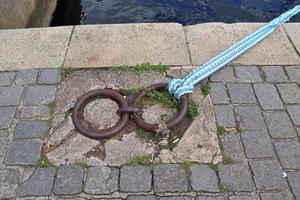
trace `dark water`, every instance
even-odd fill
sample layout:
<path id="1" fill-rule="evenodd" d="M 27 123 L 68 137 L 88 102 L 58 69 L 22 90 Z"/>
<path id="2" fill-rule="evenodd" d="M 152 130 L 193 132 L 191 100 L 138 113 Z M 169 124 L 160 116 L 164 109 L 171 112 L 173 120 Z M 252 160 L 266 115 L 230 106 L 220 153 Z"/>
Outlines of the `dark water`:
<path id="1" fill-rule="evenodd" d="M 285 11 L 299 4 L 300 0 L 214 0 L 58 0 L 58 5 L 51 26 L 67 25 L 90 24 L 104 24 L 123 23 L 176 22 L 186 25 L 208 22 L 224 22 L 228 23 L 241 22 L 266 22 L 278 16 Z M 300 22 L 300 14 L 291 20 Z"/>

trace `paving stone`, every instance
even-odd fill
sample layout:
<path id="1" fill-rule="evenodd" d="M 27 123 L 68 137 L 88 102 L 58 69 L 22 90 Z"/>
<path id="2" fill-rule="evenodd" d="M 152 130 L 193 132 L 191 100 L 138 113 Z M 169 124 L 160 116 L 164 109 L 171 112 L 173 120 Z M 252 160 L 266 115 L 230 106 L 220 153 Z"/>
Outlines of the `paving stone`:
<path id="1" fill-rule="evenodd" d="M 241 134 L 241 135 L 245 149 L 246 155 L 249 158 L 256 158 L 269 157 L 273 157 L 274 155 L 271 139 L 266 131 L 243 131 Z"/>
<path id="2" fill-rule="evenodd" d="M 299 23 L 286 23 L 283 25 L 285 30 L 286 30 L 287 34 L 289 37 L 294 46 L 294 48 L 296 48 L 299 53 L 300 51 L 300 44 L 299 35 Z"/>
<path id="3" fill-rule="evenodd" d="M 261 200 L 292 200 L 294 199 L 291 193 L 289 192 L 267 192 L 265 193 L 261 193 L 260 196 L 261 196 Z"/>
<path id="4" fill-rule="evenodd" d="M 230 105 L 215 105 L 214 108 L 215 113 L 217 122 L 219 126 L 230 127 L 236 127 L 235 119 L 233 109 Z"/>
<path id="5" fill-rule="evenodd" d="M 41 84 L 55 84 L 60 82 L 60 71 L 57 69 L 43 69 L 41 70 L 40 71 L 38 77 L 38 83 Z"/>
<path id="6" fill-rule="evenodd" d="M 151 190 L 152 175 L 149 167 L 143 166 L 126 166 L 121 168 L 120 183 L 120 190 L 124 192 L 147 192 Z"/>
<path id="7" fill-rule="evenodd" d="M 263 23 L 235 23 L 231 24 L 221 23 L 203 23 L 186 27 L 186 31 L 187 39 L 190 49 L 193 65 L 201 65 L 217 55 L 248 36 L 253 33 L 264 25 Z M 280 27 L 265 40 L 235 60 L 233 63 L 243 65 L 288 65 L 299 64 L 299 58 L 293 46 L 289 40 L 283 27 Z M 294 32 L 294 36 L 297 40 L 298 38 L 299 29 L 295 30 L 293 27 Z"/>
<path id="8" fill-rule="evenodd" d="M 211 99 L 214 105 L 215 104 L 225 104 L 229 103 L 228 97 L 225 85 L 221 83 L 211 83 L 210 86 L 211 88 L 210 93 Z"/>
<path id="9" fill-rule="evenodd" d="M 300 105 L 289 105 L 288 107 L 287 105 L 287 110 L 289 114 L 290 115 L 292 120 L 294 124 L 299 126 L 300 124 Z"/>
<path id="10" fill-rule="evenodd" d="M 6 86 L 11 85 L 13 81 L 16 74 L 15 72 L 0 72 L 0 86 Z"/>
<path id="11" fill-rule="evenodd" d="M 215 192 L 219 192 L 218 181 L 216 174 L 208 165 L 199 165 L 193 164 L 191 167 L 191 177 L 190 177 L 192 189 L 195 191 Z"/>
<path id="12" fill-rule="evenodd" d="M 73 27 L 74 26 L 66 26 L 62 27 L 41 28 L 35 29 L 17 29 L 5 30 L 1 31 L 0 36 L 0 41 L 1 45 L 0 52 L 0 62 L 1 70 L 6 70 L 36 68 L 53 68 L 61 66 L 63 63 L 66 52 Z M 10 38 L 14 38 L 13 40 Z"/>
<path id="13" fill-rule="evenodd" d="M 14 115 L 16 111 L 16 107 L 0 107 L 0 129 L 4 129 L 9 128 L 10 124 L 11 125 Z"/>
<path id="14" fill-rule="evenodd" d="M 212 197 L 204 196 L 199 196 L 195 199 L 198 200 L 225 200 L 225 198 L 221 196 L 210 196 Z"/>
<path id="15" fill-rule="evenodd" d="M 266 128 L 262 114 L 260 109 L 258 106 L 250 105 L 243 105 L 239 106 L 236 106 L 235 109 L 237 120 L 239 122 L 241 130 L 263 130 Z"/>
<path id="16" fill-rule="evenodd" d="M 280 189 L 284 189 L 286 186 L 285 180 L 282 175 L 282 171 L 280 166 L 279 163 L 273 160 L 252 160 L 254 161 L 250 161 L 250 164 L 254 177 L 255 184 L 258 189 L 265 190 Z"/>
<path id="17" fill-rule="evenodd" d="M 46 133 L 48 128 L 47 121 L 20 121 L 17 126 L 15 132 L 15 138 L 19 139 L 34 138 L 38 138 L 43 139 Z"/>
<path id="18" fill-rule="evenodd" d="M 38 106 L 24 106 L 21 111 L 20 116 L 23 119 L 30 119 L 34 118 L 43 119 L 48 119 L 50 114 L 50 110 L 48 106 L 40 105 Z"/>
<path id="19" fill-rule="evenodd" d="M 55 172 L 55 168 L 50 167 L 52 168 L 37 168 L 33 174 L 33 175 L 29 177 L 26 181 L 22 183 L 19 190 L 18 195 L 22 197 L 27 196 L 47 196 L 51 194 L 52 189 L 54 180 Z"/>
<path id="20" fill-rule="evenodd" d="M 224 153 L 234 160 L 235 161 L 242 161 L 244 158 L 242 143 L 240 139 L 240 138 L 239 134 L 231 133 L 227 133 L 229 134 L 225 134 L 221 137 L 224 148 Z"/>
<path id="21" fill-rule="evenodd" d="M 90 167 L 87 173 L 87 177 L 85 187 L 85 192 L 89 194 L 109 194 L 114 192 L 118 190 L 118 185 L 119 171 L 120 170 L 106 167 Z"/>
<path id="22" fill-rule="evenodd" d="M 247 195 L 237 195 L 235 196 L 231 196 L 230 195 L 229 200 L 260 200 L 256 197 Z"/>
<path id="23" fill-rule="evenodd" d="M 7 146 L 9 134 L 8 131 L 4 130 L 0 130 L 0 157 L 4 155 L 5 153 L 6 148 Z"/>
<path id="24" fill-rule="evenodd" d="M 15 81 L 17 85 L 24 85 L 33 84 L 35 83 L 37 78 L 38 70 L 32 69 L 28 69 L 30 70 L 22 70 L 17 73 L 16 79 Z"/>
<path id="25" fill-rule="evenodd" d="M 254 87 L 256 95 L 261 106 L 264 110 L 275 109 L 283 109 L 283 104 L 280 98 L 275 86 L 271 84 L 255 84 Z"/>
<path id="26" fill-rule="evenodd" d="M 5 159 L 5 163 L 11 165 L 34 165 L 39 158 L 43 143 L 39 142 L 27 140 L 26 141 L 16 140 L 15 140 L 9 145 L 6 158 Z"/>
<path id="27" fill-rule="evenodd" d="M 284 102 L 287 103 L 293 104 L 294 103 L 300 103 L 300 88 L 294 83 L 290 83 L 292 84 L 278 84 L 277 86 L 280 94 Z"/>
<path id="28" fill-rule="evenodd" d="M 7 86 L 9 87 L 4 87 L 0 88 L 0 106 L 7 106 L 18 105 L 22 94 L 23 88 L 20 86 Z"/>
<path id="29" fill-rule="evenodd" d="M 227 188 L 231 191 L 252 191 L 254 186 L 253 185 L 249 168 L 247 165 L 237 164 L 233 164 L 231 165 L 221 165 L 219 168 L 220 184 L 224 185 Z"/>
<path id="30" fill-rule="evenodd" d="M 255 95 L 252 87 L 251 84 L 227 84 L 227 86 L 232 103 L 255 103 L 256 101 Z"/>
<path id="31" fill-rule="evenodd" d="M 236 66 L 235 69 L 236 75 L 239 80 L 239 81 L 244 82 L 261 82 L 262 80 L 259 69 L 255 66 Z"/>
<path id="32" fill-rule="evenodd" d="M 300 186 L 299 182 L 300 178 L 300 173 L 299 171 L 297 172 L 289 172 L 288 175 L 288 181 L 291 187 L 292 191 L 295 196 L 297 200 L 300 199 Z"/>
<path id="33" fill-rule="evenodd" d="M 167 23 L 161 24 L 154 23 L 150 24 L 126 24 L 120 25 L 116 24 L 112 25 L 103 25 L 79 26 L 75 27 L 74 31 L 64 66 L 85 67 L 106 67 L 120 65 L 125 65 L 132 66 L 138 63 L 143 63 L 148 62 L 154 64 L 183 65 L 191 65 L 190 61 L 183 28 L 181 24 L 171 23 Z"/>
<path id="34" fill-rule="evenodd" d="M 192 200 L 192 197 L 180 196 L 176 197 L 161 197 L 160 200 Z"/>
<path id="35" fill-rule="evenodd" d="M 58 168 L 57 177 L 54 186 L 54 193 L 58 195 L 59 195 L 66 194 L 64 195 L 70 194 L 68 195 L 74 194 L 81 193 L 81 190 L 83 182 L 84 172 L 82 168 L 78 166 L 72 166 L 68 165 L 70 166 L 61 166 Z"/>
<path id="36" fill-rule="evenodd" d="M 157 199 L 154 195 L 150 195 L 144 196 L 138 195 L 140 196 L 130 196 L 126 199 L 129 200 L 156 200 Z"/>
<path id="37" fill-rule="evenodd" d="M 53 86 L 30 86 L 32 87 L 28 87 L 25 95 L 24 100 L 25 105 L 37 105 L 44 104 L 42 105 L 48 104 L 54 101 L 55 99 L 56 88 Z"/>
<path id="38" fill-rule="evenodd" d="M 300 138 L 300 128 L 297 128 L 298 135 Z"/>
<path id="39" fill-rule="evenodd" d="M 280 66 L 263 66 L 262 69 L 266 77 L 266 81 L 271 82 L 286 82 L 288 81 L 288 77 L 286 76 L 284 71 L 282 67 Z"/>
<path id="40" fill-rule="evenodd" d="M 293 169 L 300 169 L 300 143 L 297 141 L 288 141 L 284 142 L 277 142 L 275 143 L 275 147 L 281 163 L 284 168 Z"/>
<path id="41" fill-rule="evenodd" d="M 188 183 L 186 173 L 181 164 L 167 164 L 165 165 L 154 166 L 154 191 L 157 192 L 184 192 L 188 191 Z"/>
<path id="42" fill-rule="evenodd" d="M 267 112 L 264 112 L 264 115 L 268 129 L 272 138 L 293 138 L 297 136 L 297 135 L 294 128 L 292 123 L 288 115 L 285 111 L 271 111 Z"/>
<path id="43" fill-rule="evenodd" d="M 291 81 L 300 82 L 300 66 L 288 66 L 285 68 L 288 75 Z"/>
<path id="44" fill-rule="evenodd" d="M 224 68 L 220 70 L 215 73 L 210 77 L 211 81 L 216 82 L 235 82 L 237 80 L 234 74 L 234 71 L 232 66 L 228 66 L 224 67 Z"/>
<path id="45" fill-rule="evenodd" d="M 20 179 L 20 175 L 18 170 L 16 169 L 2 169 L 4 170 L 0 170 L 0 199 L 10 199 L 15 197 L 17 193 L 18 185 Z"/>

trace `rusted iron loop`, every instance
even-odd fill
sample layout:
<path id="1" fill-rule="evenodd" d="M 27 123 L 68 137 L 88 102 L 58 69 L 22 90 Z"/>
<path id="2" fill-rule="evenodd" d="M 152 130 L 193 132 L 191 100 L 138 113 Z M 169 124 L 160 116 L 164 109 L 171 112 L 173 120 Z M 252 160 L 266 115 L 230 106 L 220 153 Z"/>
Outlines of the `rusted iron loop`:
<path id="1" fill-rule="evenodd" d="M 169 129 L 173 127 L 182 121 L 186 114 L 188 110 L 188 98 L 187 94 L 181 97 L 181 106 L 175 117 L 170 121 L 166 123 L 166 127 Z M 140 127 L 149 132 L 151 132 L 155 133 L 158 131 L 159 127 L 159 125 L 157 124 L 152 124 L 145 122 L 143 118 L 141 117 L 137 118 L 135 118 L 133 119 L 136 124 Z M 150 89 L 161 90 L 167 88 L 168 83 L 160 83 L 150 86 Z M 133 107 L 137 107 L 138 103 L 146 94 L 146 92 L 144 91 L 137 95 L 133 103 Z"/>
<path id="2" fill-rule="evenodd" d="M 83 119 L 83 114 L 82 114 L 85 107 L 89 101 L 97 97 L 104 98 L 108 98 L 114 101 L 118 104 L 120 108 L 127 108 L 128 104 L 125 98 L 118 92 L 113 90 L 107 89 L 98 89 L 89 92 L 80 97 L 77 101 L 73 109 L 72 118 L 75 127 L 79 132 L 88 137 L 92 139 L 105 139 L 110 138 L 114 136 L 120 132 L 126 125 L 129 119 L 129 113 L 127 112 L 120 112 L 120 118 L 116 125 L 113 127 L 106 129 L 100 130 L 96 130 L 88 128 L 84 126 L 81 120 L 82 117 Z"/>

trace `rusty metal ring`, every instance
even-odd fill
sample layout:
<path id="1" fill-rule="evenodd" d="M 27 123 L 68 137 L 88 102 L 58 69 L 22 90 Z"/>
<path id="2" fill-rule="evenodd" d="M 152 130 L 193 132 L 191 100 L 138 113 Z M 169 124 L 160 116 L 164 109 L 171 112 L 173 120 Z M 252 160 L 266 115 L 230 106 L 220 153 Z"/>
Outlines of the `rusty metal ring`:
<path id="1" fill-rule="evenodd" d="M 183 95 L 182 98 L 181 106 L 175 117 L 170 121 L 166 123 L 167 128 L 169 129 L 173 127 L 182 121 L 186 114 L 188 110 L 188 97 L 187 95 Z M 140 117 L 138 118 L 134 118 L 134 122 L 140 127 L 149 132 L 151 132 L 155 133 L 159 129 L 159 125 L 157 124 L 151 124 L 144 121 L 145 120 Z M 157 84 L 150 86 L 150 90 L 151 89 L 159 90 L 167 88 L 168 83 L 161 83 Z M 143 97 L 146 95 L 146 92 L 141 92 L 141 93 L 137 95 L 133 103 L 133 106 L 137 106 L 138 103 L 141 99 Z"/>
<path id="2" fill-rule="evenodd" d="M 72 119 L 75 127 L 79 132 L 88 137 L 92 139 L 104 139 L 109 138 L 114 136 L 122 130 L 126 125 L 129 119 L 129 113 L 120 113 L 120 118 L 116 125 L 113 127 L 107 129 L 101 130 L 87 129 L 82 123 L 80 117 L 82 114 L 83 110 L 89 101 L 96 97 L 105 98 L 109 98 L 114 101 L 118 104 L 120 108 L 127 107 L 128 107 L 128 104 L 126 100 L 121 94 L 116 91 L 111 90 L 107 89 L 97 89 L 99 90 L 94 90 L 87 93 L 81 96 L 77 101 L 73 109 L 72 115 Z"/>

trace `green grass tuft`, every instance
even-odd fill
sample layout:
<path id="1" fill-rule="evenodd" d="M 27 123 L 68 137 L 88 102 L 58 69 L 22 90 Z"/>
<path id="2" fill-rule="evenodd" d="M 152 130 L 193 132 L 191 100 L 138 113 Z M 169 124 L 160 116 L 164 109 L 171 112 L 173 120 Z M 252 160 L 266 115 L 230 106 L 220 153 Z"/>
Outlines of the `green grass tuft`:
<path id="1" fill-rule="evenodd" d="M 36 168 L 42 168 L 53 167 L 54 165 L 50 162 L 46 156 L 42 156 L 39 160 L 38 159 L 35 165 Z"/>
<path id="2" fill-rule="evenodd" d="M 226 164 L 233 164 L 234 162 L 232 158 L 228 155 L 227 154 L 223 154 L 223 163 Z"/>
<path id="3" fill-rule="evenodd" d="M 184 160 L 182 163 L 183 168 L 186 172 L 189 177 L 191 174 L 191 169 L 190 169 L 192 164 L 198 164 L 200 163 L 196 161 Z"/>
<path id="4" fill-rule="evenodd" d="M 203 95 L 206 96 L 209 94 L 210 90 L 210 85 L 207 83 L 203 83 L 205 84 L 201 84 L 201 90 Z"/>
<path id="5" fill-rule="evenodd" d="M 124 165 L 129 166 L 141 165 L 146 166 L 151 166 L 153 163 L 150 155 L 146 155 L 142 156 L 138 156 L 126 162 Z"/>
<path id="6" fill-rule="evenodd" d="M 225 127 L 221 126 L 217 126 L 217 134 L 220 136 L 222 136 L 226 131 Z"/>
<path id="7" fill-rule="evenodd" d="M 139 129 L 137 133 L 137 137 L 141 140 L 144 141 L 149 141 L 151 138 L 151 133 L 149 133 L 142 129 Z"/>
<path id="8" fill-rule="evenodd" d="M 147 96 L 151 97 L 167 106 L 170 108 L 179 108 L 180 105 L 180 101 L 177 101 L 177 99 L 169 94 L 168 92 L 164 90 L 162 91 L 152 90 L 150 90 L 146 92 Z"/>
<path id="9" fill-rule="evenodd" d="M 170 68 L 170 66 L 168 65 L 152 65 L 149 63 L 142 63 L 144 64 L 140 64 L 133 66 L 125 66 L 127 65 L 121 66 L 116 66 L 112 68 L 113 71 L 126 72 L 131 72 L 135 74 L 139 75 L 145 72 L 156 72 L 163 73 L 167 72 Z"/>
<path id="10" fill-rule="evenodd" d="M 191 101 L 189 103 L 188 109 L 188 113 L 187 115 L 189 119 L 195 119 L 195 117 L 199 115 L 198 108 L 198 106 L 195 102 Z"/>
<path id="11" fill-rule="evenodd" d="M 74 162 L 74 165 L 81 166 L 83 168 L 88 168 L 88 164 L 86 160 L 78 160 Z"/>
<path id="12" fill-rule="evenodd" d="M 125 95 L 125 96 L 138 94 L 139 93 L 145 90 L 145 88 L 131 88 L 129 89 L 120 89 L 121 94 Z"/>
<path id="13" fill-rule="evenodd" d="M 212 163 L 209 163 L 208 165 L 213 171 L 217 173 L 219 170 L 218 171 L 218 166 Z"/>
<path id="14" fill-rule="evenodd" d="M 221 184 L 219 187 L 220 192 L 223 193 L 227 193 L 231 191 L 225 186 Z"/>
<path id="15" fill-rule="evenodd" d="M 62 77 L 63 78 L 67 77 L 68 76 L 75 71 L 76 71 L 76 69 L 71 67 L 61 67 L 59 70 Z"/>

